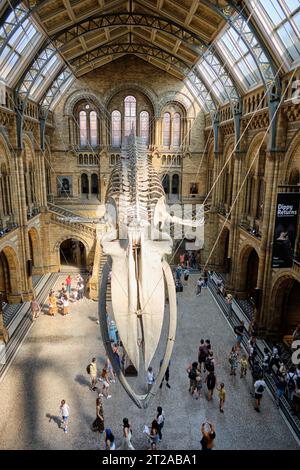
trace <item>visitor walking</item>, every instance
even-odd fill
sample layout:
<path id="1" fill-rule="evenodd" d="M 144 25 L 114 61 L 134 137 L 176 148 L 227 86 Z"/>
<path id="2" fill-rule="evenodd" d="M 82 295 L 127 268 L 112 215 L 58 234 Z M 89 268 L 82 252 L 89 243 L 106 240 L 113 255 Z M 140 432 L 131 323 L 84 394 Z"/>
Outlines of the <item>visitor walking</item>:
<path id="1" fill-rule="evenodd" d="M 91 384 L 91 388 L 94 392 L 96 390 L 97 378 L 97 371 L 96 358 L 94 357 L 91 362 L 87 367 L 87 372 L 90 376 Z"/>
<path id="2" fill-rule="evenodd" d="M 280 365 L 280 351 L 278 345 L 275 343 L 274 342 L 272 349 L 270 364 L 270 370 L 272 370 L 272 366 L 273 368 L 274 364 L 277 369 L 278 369 Z"/>
<path id="3" fill-rule="evenodd" d="M 202 386 L 202 380 L 200 375 L 199 374 L 196 378 L 196 387 L 193 394 L 193 399 L 194 397 L 197 401 L 201 396 Z"/>
<path id="4" fill-rule="evenodd" d="M 203 363 L 203 367 L 205 370 L 205 362 L 208 355 L 208 351 L 207 346 L 204 341 L 204 339 L 201 339 L 200 342 L 198 353 L 198 357 L 199 369 L 201 373 L 202 365 Z"/>
<path id="5" fill-rule="evenodd" d="M 214 351 L 210 350 L 208 351 L 208 355 L 205 361 L 205 365 L 204 372 L 207 371 L 207 372 L 214 371 L 215 367 L 215 362 L 213 352 Z"/>
<path id="6" fill-rule="evenodd" d="M 233 346 L 229 356 L 229 361 L 231 369 L 230 374 L 236 376 L 236 371 L 238 367 L 238 355 L 237 348 L 234 346 Z"/>
<path id="7" fill-rule="evenodd" d="M 240 350 L 241 345 L 245 329 L 244 325 L 244 321 L 242 320 L 241 320 L 239 325 L 237 325 L 234 329 L 235 334 L 236 332 L 236 347 Z"/>
<path id="8" fill-rule="evenodd" d="M 294 392 L 296 388 L 297 373 L 296 370 L 295 366 L 291 366 L 291 367 L 287 373 L 286 376 L 287 388 L 288 398 L 291 402 L 292 401 Z"/>
<path id="9" fill-rule="evenodd" d="M 248 368 L 248 365 L 247 356 L 244 354 L 240 360 L 240 378 L 242 378 L 246 377 Z"/>
<path id="10" fill-rule="evenodd" d="M 268 373 L 270 370 L 271 353 L 270 352 L 266 346 L 264 349 L 263 362 L 262 361 L 263 371 Z"/>
<path id="11" fill-rule="evenodd" d="M 48 307 L 49 315 L 54 317 L 57 312 L 57 300 L 54 294 L 55 293 L 50 292 L 48 302 Z"/>
<path id="12" fill-rule="evenodd" d="M 110 428 L 106 428 L 104 432 L 104 438 L 105 450 L 110 450 L 108 451 L 114 450 L 116 449 L 115 442 L 115 438 Z"/>
<path id="13" fill-rule="evenodd" d="M 265 381 L 263 379 L 263 375 L 261 374 L 254 384 L 254 390 L 255 404 L 255 408 L 254 406 L 255 411 L 260 412 L 260 405 L 266 385 Z"/>
<path id="14" fill-rule="evenodd" d="M 118 449 L 123 450 L 135 450 L 131 442 L 132 435 L 132 431 L 131 426 L 129 422 L 128 418 L 124 418 L 123 421 L 123 436 L 120 448 Z"/>
<path id="15" fill-rule="evenodd" d="M 83 299 L 84 289 L 84 283 L 82 282 L 81 281 L 78 285 L 77 290 L 78 288 L 78 300 L 82 300 Z"/>
<path id="16" fill-rule="evenodd" d="M 284 394 L 286 392 L 287 386 L 285 376 L 280 373 L 279 373 L 275 376 L 276 390 L 276 401 L 277 407 L 279 407 L 281 398 Z"/>
<path id="17" fill-rule="evenodd" d="M 64 434 L 68 432 L 68 425 L 70 410 L 69 406 L 64 399 L 61 402 L 60 409 L 61 415 L 62 417 L 60 426 L 64 430 Z"/>
<path id="18" fill-rule="evenodd" d="M 184 277 L 185 285 L 189 284 L 188 283 L 189 276 L 190 272 L 188 268 L 187 267 L 184 271 Z"/>
<path id="19" fill-rule="evenodd" d="M 116 381 L 116 375 L 113 369 L 112 365 L 108 356 L 106 355 L 105 363 L 104 367 L 108 372 L 109 381 L 113 383 L 117 382 Z"/>
<path id="20" fill-rule="evenodd" d="M 226 392 L 225 387 L 223 381 L 217 389 L 219 393 L 219 408 L 220 412 L 224 413 L 224 405 L 226 396 Z"/>
<path id="21" fill-rule="evenodd" d="M 92 426 L 92 427 L 94 431 L 98 431 L 99 433 L 103 433 L 104 429 L 104 417 L 103 404 L 101 398 L 102 397 L 97 397 L 96 400 L 96 418 L 93 423 Z"/>
<path id="22" fill-rule="evenodd" d="M 71 294 L 71 286 L 72 280 L 70 275 L 68 275 L 65 282 L 66 286 L 66 290 L 67 290 L 69 297 Z"/>
<path id="23" fill-rule="evenodd" d="M 232 306 L 233 298 L 231 294 L 227 294 L 226 299 L 225 298 L 226 302 L 226 303 L 228 306 L 228 314 L 229 318 L 231 318 L 232 310 Z"/>
<path id="24" fill-rule="evenodd" d="M 176 277 L 176 281 L 181 282 L 181 278 L 183 270 L 182 269 L 181 265 L 179 263 L 178 265 L 175 272 Z"/>
<path id="25" fill-rule="evenodd" d="M 157 414 L 156 418 L 158 425 L 158 433 L 160 441 L 162 440 L 162 431 L 161 433 L 163 426 L 164 428 L 165 417 L 164 412 L 161 406 L 158 406 L 157 409 Z"/>
<path id="26" fill-rule="evenodd" d="M 36 299 L 37 298 L 35 298 L 31 300 L 31 303 L 30 308 L 31 306 L 32 322 L 33 322 L 39 317 L 41 310 L 40 306 Z"/>
<path id="27" fill-rule="evenodd" d="M 63 312 L 62 310 L 63 316 L 64 316 L 68 314 L 69 314 L 69 302 L 68 297 L 65 293 L 63 300 Z"/>
<path id="28" fill-rule="evenodd" d="M 200 373 L 198 369 L 198 364 L 197 362 L 193 362 L 192 364 L 188 366 L 186 370 L 188 374 L 188 377 L 190 380 L 189 392 L 193 395 L 194 392 L 197 385 L 196 378 L 196 377 L 200 375 Z"/>
<path id="29" fill-rule="evenodd" d="M 105 399 L 110 399 L 112 395 L 109 394 L 109 386 L 110 388 L 108 371 L 105 367 L 102 370 L 101 374 L 101 378 L 99 380 L 103 383 L 102 390 L 99 394 L 99 396 L 104 396 L 107 398 Z"/>
<path id="30" fill-rule="evenodd" d="M 150 391 L 152 387 L 154 382 L 155 382 L 155 378 L 154 374 L 153 369 L 150 365 L 148 368 L 147 375 L 147 380 L 148 392 Z"/>
<path id="31" fill-rule="evenodd" d="M 197 280 L 197 288 L 196 295 L 199 296 L 200 296 L 204 281 L 203 281 L 201 277 Z"/>
<path id="32" fill-rule="evenodd" d="M 166 380 L 166 387 L 170 389 L 171 387 L 169 383 L 170 367 L 170 360 L 164 376 L 160 385 L 159 388 L 163 388 L 162 387 L 164 380 Z M 160 368 L 162 367 L 163 359 L 160 362 Z"/>
<path id="33" fill-rule="evenodd" d="M 210 372 L 209 372 L 205 380 L 207 386 L 208 392 L 208 401 L 211 401 L 213 397 L 214 387 L 215 389 L 216 383 L 216 376 L 213 370 Z"/>
<path id="34" fill-rule="evenodd" d="M 150 443 L 150 449 L 148 450 L 157 450 L 157 445 L 159 442 L 159 427 L 158 423 L 156 419 L 154 419 L 151 424 L 151 426 L 149 434 L 147 434 L 148 439 Z"/>
<path id="35" fill-rule="evenodd" d="M 202 438 L 200 442 L 201 444 L 202 450 L 205 451 L 211 450 L 214 446 L 214 441 L 216 437 L 215 429 L 213 425 L 210 423 L 206 422 L 202 424 L 201 428 Z"/>
<path id="36" fill-rule="evenodd" d="M 205 269 L 203 277 L 204 284 L 203 287 L 207 288 L 208 286 L 208 273 Z"/>

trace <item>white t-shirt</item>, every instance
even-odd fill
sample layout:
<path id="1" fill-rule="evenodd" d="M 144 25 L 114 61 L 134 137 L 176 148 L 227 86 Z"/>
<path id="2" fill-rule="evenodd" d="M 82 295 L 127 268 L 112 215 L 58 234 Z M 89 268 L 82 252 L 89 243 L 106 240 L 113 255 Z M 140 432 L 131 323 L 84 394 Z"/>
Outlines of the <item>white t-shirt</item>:
<path id="1" fill-rule="evenodd" d="M 154 374 L 153 372 L 149 372 L 148 370 L 147 375 L 147 382 L 150 386 L 151 385 L 154 383 Z"/>
<path id="2" fill-rule="evenodd" d="M 162 410 L 162 414 L 158 416 L 160 417 L 157 418 L 157 422 L 159 426 L 161 424 L 163 423 L 165 419 L 164 417 L 164 413 Z"/>
<path id="3" fill-rule="evenodd" d="M 61 412 L 63 417 L 69 417 L 69 406 L 65 403 L 61 408 Z"/>
<path id="4" fill-rule="evenodd" d="M 264 388 L 264 389 L 266 388 L 266 384 L 264 380 L 262 379 L 258 380 L 257 380 L 254 385 L 255 391 L 255 393 L 260 394 L 261 394 L 262 396 L 263 392 L 258 392 L 258 388 L 262 385 Z"/>

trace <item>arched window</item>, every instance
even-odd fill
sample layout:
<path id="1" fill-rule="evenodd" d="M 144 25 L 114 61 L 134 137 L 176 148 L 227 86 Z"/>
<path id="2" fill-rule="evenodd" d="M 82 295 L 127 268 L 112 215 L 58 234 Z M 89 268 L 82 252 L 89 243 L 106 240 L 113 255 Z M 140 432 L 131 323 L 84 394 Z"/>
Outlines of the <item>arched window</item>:
<path id="1" fill-rule="evenodd" d="M 87 116 L 85 111 L 80 111 L 79 116 L 80 135 L 80 146 L 86 146 L 87 144 Z"/>
<path id="2" fill-rule="evenodd" d="M 170 146 L 170 137 L 171 123 L 171 119 L 170 112 L 169 114 L 168 112 L 164 114 L 163 125 L 163 146 L 168 147 Z"/>
<path id="3" fill-rule="evenodd" d="M 82 174 L 81 177 L 81 193 L 84 194 L 88 194 L 89 192 L 89 183 L 87 174 Z"/>
<path id="4" fill-rule="evenodd" d="M 98 184 L 98 175 L 96 174 L 92 174 L 91 179 L 91 190 L 92 194 L 97 194 L 99 193 Z"/>
<path id="5" fill-rule="evenodd" d="M 80 147 L 97 147 L 99 144 L 99 140 L 98 117 L 97 110 L 91 104 L 82 103 L 77 110 L 79 114 L 79 143 Z"/>
<path id="6" fill-rule="evenodd" d="M 170 178 L 168 174 L 165 174 L 163 177 L 162 181 L 162 185 L 165 193 L 166 194 L 168 195 L 170 190 Z"/>
<path id="7" fill-rule="evenodd" d="M 140 114 L 140 136 L 142 140 L 142 141 L 145 145 L 149 145 L 149 113 L 146 111 L 142 111 Z"/>
<path id="8" fill-rule="evenodd" d="M 116 110 L 115 109 L 112 113 L 112 146 L 115 147 L 119 147 L 121 144 L 121 115 L 120 111 Z"/>
<path id="9" fill-rule="evenodd" d="M 124 131 L 125 136 L 128 136 L 131 132 L 132 128 L 134 133 L 136 132 L 136 100 L 134 96 L 127 96 L 124 101 L 125 112 L 124 115 Z"/>
<path id="10" fill-rule="evenodd" d="M 174 174 L 172 178 L 172 194 L 179 194 L 179 176 L 178 174 Z"/>
<path id="11" fill-rule="evenodd" d="M 179 147 L 181 142 L 180 143 L 181 121 L 180 115 L 179 113 L 175 113 L 173 119 L 173 126 L 172 141 L 172 145 L 175 147 Z"/>
<path id="12" fill-rule="evenodd" d="M 90 143 L 92 147 L 93 147 L 97 146 L 98 142 L 97 129 L 97 115 L 95 111 L 91 111 L 89 115 L 90 125 Z"/>

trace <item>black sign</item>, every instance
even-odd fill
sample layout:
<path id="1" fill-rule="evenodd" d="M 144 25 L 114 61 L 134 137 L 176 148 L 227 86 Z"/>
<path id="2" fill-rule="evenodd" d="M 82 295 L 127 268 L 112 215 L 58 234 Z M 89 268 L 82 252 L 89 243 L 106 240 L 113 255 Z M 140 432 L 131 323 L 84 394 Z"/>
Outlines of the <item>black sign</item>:
<path id="1" fill-rule="evenodd" d="M 279 193 L 277 197 L 276 213 L 273 248 L 272 265 L 273 268 L 285 268 L 292 267 L 297 228 L 298 210 L 300 193 Z"/>

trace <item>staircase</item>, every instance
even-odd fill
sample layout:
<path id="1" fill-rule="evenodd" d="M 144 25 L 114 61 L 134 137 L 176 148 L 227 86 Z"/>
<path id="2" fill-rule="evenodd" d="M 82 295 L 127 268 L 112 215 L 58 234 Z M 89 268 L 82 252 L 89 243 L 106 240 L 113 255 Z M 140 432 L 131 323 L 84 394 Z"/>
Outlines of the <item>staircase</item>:
<path id="1" fill-rule="evenodd" d="M 55 223 L 71 230 L 76 233 L 76 232 L 80 234 L 84 233 L 94 239 L 96 236 L 96 231 L 95 227 L 91 224 L 86 223 L 78 221 L 74 221 L 74 217 L 78 217 L 80 221 L 80 216 L 60 208 L 56 209 L 58 206 L 53 209 L 54 206 L 51 204 L 52 207 L 48 207 L 51 215 L 51 220 Z M 68 220 L 69 217 L 72 217 L 73 221 Z"/>
<path id="2" fill-rule="evenodd" d="M 102 279 L 102 275 L 103 269 L 107 261 L 107 256 L 103 254 L 102 254 L 100 262 L 99 271 L 99 285 Z M 111 281 L 109 278 L 107 284 L 106 298 L 106 302 L 111 302 L 112 299 L 111 294 Z"/>

